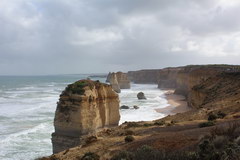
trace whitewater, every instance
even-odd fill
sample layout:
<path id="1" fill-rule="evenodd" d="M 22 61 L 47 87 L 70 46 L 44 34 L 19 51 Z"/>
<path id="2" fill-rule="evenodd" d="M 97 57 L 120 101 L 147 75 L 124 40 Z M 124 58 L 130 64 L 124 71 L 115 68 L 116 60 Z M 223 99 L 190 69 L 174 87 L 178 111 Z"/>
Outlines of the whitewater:
<path id="1" fill-rule="evenodd" d="M 20 160 L 33 159 L 44 156 L 51 155 L 52 153 L 51 134 L 54 130 L 53 123 L 54 115 L 59 95 L 67 85 L 81 79 L 85 79 L 89 77 L 94 80 L 99 80 L 104 83 L 106 78 L 103 75 L 93 76 L 85 74 L 83 75 L 69 75 L 47 76 L 0 76 L 0 159 L 9 160 Z M 131 84 L 131 89 L 125 89 L 119 94 L 120 100 L 120 105 L 126 105 L 130 107 L 130 109 L 120 110 L 121 119 L 120 120 L 120 124 L 126 121 L 145 121 L 152 120 L 164 117 L 166 115 L 156 112 L 155 109 L 167 107 L 168 103 L 165 97 L 164 92 L 157 88 L 157 85 L 153 84 Z M 136 96 L 138 92 L 144 92 L 148 100 L 138 100 Z M 133 105 L 137 105 L 140 109 L 134 109 Z"/>

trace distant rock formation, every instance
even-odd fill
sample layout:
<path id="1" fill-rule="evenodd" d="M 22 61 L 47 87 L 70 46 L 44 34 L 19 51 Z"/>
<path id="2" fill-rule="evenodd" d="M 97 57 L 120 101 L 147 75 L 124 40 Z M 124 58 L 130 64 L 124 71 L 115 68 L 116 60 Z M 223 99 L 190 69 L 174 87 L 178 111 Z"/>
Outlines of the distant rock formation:
<path id="1" fill-rule="evenodd" d="M 110 77 L 109 81 L 112 87 L 115 92 L 120 93 L 121 92 L 120 87 L 118 83 L 117 77 L 115 73 L 111 73 L 110 76 Z"/>
<path id="2" fill-rule="evenodd" d="M 191 96 L 192 93 L 190 92 L 193 87 L 207 80 L 208 78 L 213 77 L 221 73 L 233 73 L 240 72 L 240 66 L 236 65 L 224 65 L 218 64 L 216 65 L 191 65 L 179 67 L 172 67 L 161 69 L 144 70 L 136 71 L 129 71 L 128 74 L 129 79 L 135 83 L 142 83 L 140 84 L 149 83 L 147 84 L 153 83 L 158 84 L 158 88 L 162 88 L 164 89 L 168 88 L 175 89 L 175 93 L 178 94 L 184 95 L 187 99 Z M 190 105 L 191 107 L 191 103 L 189 103 Z"/>
<path id="3" fill-rule="evenodd" d="M 107 76 L 106 82 L 110 83 L 111 74 L 113 73 L 109 72 Z"/>
<path id="4" fill-rule="evenodd" d="M 140 92 L 137 94 L 137 98 L 140 99 L 148 99 L 144 96 L 146 95 L 142 92 Z"/>
<path id="5" fill-rule="evenodd" d="M 150 70 L 145 70 L 133 71 L 129 71 L 127 74 L 128 77 L 130 81 L 131 81 L 137 84 L 157 84 L 158 82 L 158 77 L 159 69 L 148 69 Z"/>
<path id="6" fill-rule="evenodd" d="M 111 86 L 106 84 L 101 83 L 98 81 L 85 80 L 81 80 L 69 85 L 61 94 L 59 100 L 55 114 L 54 123 L 55 131 L 52 135 L 53 153 L 56 153 L 64 150 L 81 144 L 81 136 L 94 132 L 98 129 L 105 127 L 117 126 L 119 122 L 120 117 L 119 110 L 119 99 L 118 95 L 113 90 Z"/>
<path id="7" fill-rule="evenodd" d="M 130 80 L 128 78 L 127 74 L 122 72 L 118 72 L 116 73 L 112 72 L 112 74 L 110 71 L 107 77 L 106 82 L 109 82 L 112 86 L 114 90 L 118 93 L 122 92 L 121 91 L 121 89 L 130 89 Z"/>
<path id="8" fill-rule="evenodd" d="M 118 83 L 120 87 L 120 89 L 130 89 L 130 80 L 128 78 L 127 74 L 122 72 L 117 72 L 116 74 Z"/>

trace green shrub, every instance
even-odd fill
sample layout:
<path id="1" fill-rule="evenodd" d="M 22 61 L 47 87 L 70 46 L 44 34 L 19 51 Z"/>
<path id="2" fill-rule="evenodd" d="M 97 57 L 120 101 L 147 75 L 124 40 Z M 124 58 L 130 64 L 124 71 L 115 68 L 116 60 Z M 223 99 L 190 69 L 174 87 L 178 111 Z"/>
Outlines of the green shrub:
<path id="1" fill-rule="evenodd" d="M 220 110 L 217 114 L 218 118 L 223 119 L 227 114 L 221 111 Z"/>
<path id="2" fill-rule="evenodd" d="M 142 126 L 147 127 L 149 127 L 153 125 L 154 124 L 146 123 Z"/>
<path id="3" fill-rule="evenodd" d="M 141 125 L 136 122 L 127 122 L 127 124 L 126 128 L 136 127 L 140 127 Z"/>
<path id="4" fill-rule="evenodd" d="M 126 141 L 124 142 L 131 142 L 135 140 L 135 138 L 133 136 L 129 135 L 127 136 L 126 136 L 124 140 Z"/>
<path id="5" fill-rule="evenodd" d="M 199 124 L 200 129 L 201 128 L 205 127 L 214 126 L 215 124 L 215 122 L 211 121 L 207 121 L 209 122 L 204 122 Z"/>
<path id="6" fill-rule="evenodd" d="M 218 117 L 216 114 L 212 113 L 208 116 L 208 120 L 211 121 L 216 120 Z"/>
<path id="7" fill-rule="evenodd" d="M 112 160 L 134 160 L 134 154 L 130 152 L 126 151 L 120 151 L 119 153 L 114 155 L 111 159 Z"/>
<path id="8" fill-rule="evenodd" d="M 100 156 L 95 153 L 92 152 L 88 152 L 84 154 L 84 156 L 79 160 L 99 160 L 100 158 Z"/>
<path id="9" fill-rule="evenodd" d="M 135 154 L 135 159 L 138 160 L 148 160 L 146 159 L 153 160 L 156 156 L 157 152 L 151 147 L 147 145 L 144 145 L 139 148 L 137 150 L 134 154 Z"/>
<path id="10" fill-rule="evenodd" d="M 155 125 L 157 125 L 161 126 L 165 124 L 165 121 L 157 121 L 153 124 Z"/>
<path id="11" fill-rule="evenodd" d="M 172 124 L 176 124 L 178 122 L 175 120 L 171 120 L 170 124 L 171 123 Z"/>
<path id="12" fill-rule="evenodd" d="M 80 94 L 81 95 L 85 93 L 85 90 L 83 88 L 88 85 L 88 83 L 84 81 L 78 81 L 74 83 L 67 86 L 66 89 L 67 92 L 72 92 L 74 94 Z"/>
<path id="13" fill-rule="evenodd" d="M 229 139 L 225 136 L 216 136 L 213 140 L 213 144 L 216 149 L 223 149 L 224 148 L 227 143 L 228 145 Z"/>

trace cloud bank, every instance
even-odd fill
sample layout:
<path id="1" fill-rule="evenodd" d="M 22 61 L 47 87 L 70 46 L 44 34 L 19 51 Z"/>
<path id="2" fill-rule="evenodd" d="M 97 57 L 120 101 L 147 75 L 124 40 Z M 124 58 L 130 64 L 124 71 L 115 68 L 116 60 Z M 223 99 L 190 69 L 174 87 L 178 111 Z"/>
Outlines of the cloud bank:
<path id="1" fill-rule="evenodd" d="M 100 0 L 73 0 L 69 1 L 63 0 L 0 0 L 0 75 L 11 75 L 65 74 L 76 73 L 103 73 L 120 70 L 126 71 L 147 68 L 161 68 L 171 66 L 177 66 L 191 64 L 202 64 L 217 63 L 240 64 L 240 21 L 237 19 L 240 14 L 240 0 L 181 0 L 177 1 L 173 0 Z"/>

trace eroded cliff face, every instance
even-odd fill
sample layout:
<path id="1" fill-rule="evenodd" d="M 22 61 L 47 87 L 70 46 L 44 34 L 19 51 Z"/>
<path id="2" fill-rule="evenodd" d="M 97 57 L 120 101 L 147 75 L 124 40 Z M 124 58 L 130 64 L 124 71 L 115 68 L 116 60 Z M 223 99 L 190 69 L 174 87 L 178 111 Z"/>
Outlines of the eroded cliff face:
<path id="1" fill-rule="evenodd" d="M 86 80 L 82 80 L 74 83 L 68 86 L 62 93 L 59 100 L 55 114 L 54 123 L 55 132 L 52 134 L 53 154 L 64 150 L 81 144 L 81 136 L 90 133 L 94 132 L 101 128 L 114 126 L 118 125 L 120 117 L 119 110 L 119 98 L 117 93 L 113 91 L 112 87 L 109 85 L 101 83 L 97 81 Z"/>
<path id="2" fill-rule="evenodd" d="M 175 68 L 167 68 L 159 70 L 158 76 L 157 78 L 158 88 L 176 88 L 177 86 L 177 78 L 179 71 L 183 68 L 177 67 Z"/>
<path id="3" fill-rule="evenodd" d="M 203 82 L 210 77 L 214 76 L 222 72 L 223 72 L 227 71 L 225 67 L 217 66 L 187 66 L 183 68 L 181 68 L 181 69 L 178 73 L 176 80 L 176 89 L 175 93 L 181 94 L 186 96 L 187 97 L 188 97 L 193 86 L 197 85 Z"/>
<path id="4" fill-rule="evenodd" d="M 175 93 L 183 95 L 188 99 L 188 97 L 191 97 L 191 93 L 192 95 L 191 89 L 195 86 L 202 83 L 208 79 L 208 78 L 213 77 L 221 73 L 231 73 L 238 72 L 240 71 L 240 67 L 239 66 L 227 65 L 192 65 L 188 66 L 178 67 L 167 68 L 156 70 L 148 70 L 134 71 L 128 72 L 128 74 L 131 80 L 136 83 L 156 83 L 158 84 L 158 88 L 170 88 L 175 89 Z M 194 93 L 196 94 L 200 94 L 197 96 L 201 97 L 204 97 L 203 93 Z M 196 105 L 192 105 L 189 101 L 189 105 L 193 107 L 196 107 Z M 201 101 L 200 98 L 199 101 Z"/>
<path id="5" fill-rule="evenodd" d="M 190 105 L 195 108 L 201 108 L 222 109 L 227 108 L 226 113 L 234 109 L 239 110 L 240 106 L 240 72 L 233 73 L 229 72 L 231 73 L 222 73 L 217 75 L 210 78 L 209 78 L 200 84 L 194 86 L 190 91 L 190 95 L 188 99 Z"/>
<path id="6" fill-rule="evenodd" d="M 155 69 L 157 70 L 147 70 L 133 71 L 129 71 L 127 74 L 130 80 L 135 83 L 140 84 L 157 84 L 158 80 L 158 76 L 160 69 Z"/>

